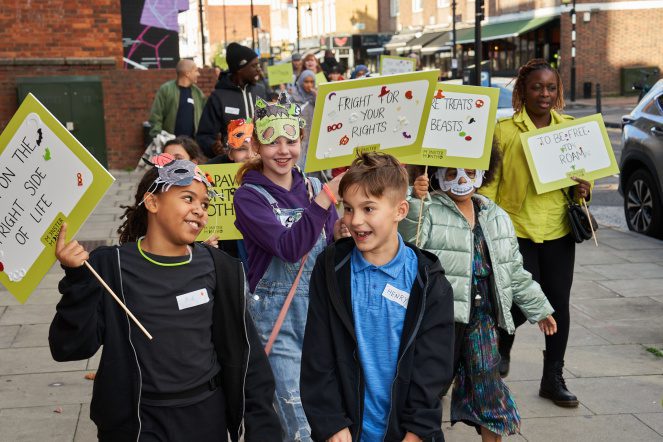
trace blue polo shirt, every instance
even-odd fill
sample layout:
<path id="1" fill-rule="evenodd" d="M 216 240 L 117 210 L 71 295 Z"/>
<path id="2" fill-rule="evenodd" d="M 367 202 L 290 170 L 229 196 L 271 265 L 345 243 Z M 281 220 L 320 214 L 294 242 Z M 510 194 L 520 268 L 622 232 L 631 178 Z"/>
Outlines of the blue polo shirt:
<path id="1" fill-rule="evenodd" d="M 366 261 L 357 247 L 353 250 L 351 258 L 351 281 L 353 318 L 359 349 L 359 354 L 365 380 L 364 404 L 362 442 L 382 441 L 386 429 L 391 397 L 391 387 L 395 378 L 398 354 L 405 315 L 411 289 L 417 272 L 418 264 L 415 252 L 405 245 L 400 235 L 398 235 L 399 246 L 396 256 L 388 263 L 382 266 L 376 266 Z"/>

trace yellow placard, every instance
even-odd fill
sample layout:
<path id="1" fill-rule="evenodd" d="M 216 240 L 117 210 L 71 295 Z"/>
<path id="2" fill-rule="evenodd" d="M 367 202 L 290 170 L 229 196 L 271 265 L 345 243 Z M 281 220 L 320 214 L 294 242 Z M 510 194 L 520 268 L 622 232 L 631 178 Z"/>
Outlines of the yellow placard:
<path id="1" fill-rule="evenodd" d="M 319 72 L 315 74 L 315 78 L 316 86 L 318 86 L 319 88 L 320 85 L 328 82 L 324 73 L 325 72 Z"/>
<path id="2" fill-rule="evenodd" d="M 235 219 L 236 219 L 233 202 L 235 190 L 239 187 L 235 179 L 237 172 L 241 166 L 241 163 L 201 165 L 201 170 L 211 176 L 213 180 L 215 190 L 219 196 L 211 201 L 208 210 L 208 222 L 197 238 L 198 241 L 203 241 L 215 234 L 222 240 L 242 239 L 242 236 L 235 226 Z"/>
<path id="3" fill-rule="evenodd" d="M 21 303 L 25 302 L 55 261 L 55 241 L 63 222 L 67 222 L 67 241 L 71 240 L 94 209 L 113 182 L 113 178 L 98 162 L 72 135 L 32 94 L 28 94 L 0 137 L 0 281 Z"/>
<path id="4" fill-rule="evenodd" d="M 594 180 L 619 173 L 619 169 L 614 154 L 601 114 L 597 114 L 532 131 L 522 133 L 520 137 L 535 188 L 539 194 L 573 186 L 578 183 L 570 178 L 574 176 L 588 180 Z"/>
<path id="5" fill-rule="evenodd" d="M 414 73 L 327 83 L 319 85 L 306 162 L 306 172 L 315 171 L 350 165 L 358 151 L 379 151 L 399 157 L 407 155 L 418 154 L 421 150 L 426 124 L 431 108 L 431 102 L 437 79 L 437 71 L 425 71 Z"/>
<path id="6" fill-rule="evenodd" d="M 283 84 L 288 84 L 293 82 L 293 69 L 291 63 L 281 63 L 283 64 L 278 64 L 267 67 L 269 85 L 271 86 Z"/>

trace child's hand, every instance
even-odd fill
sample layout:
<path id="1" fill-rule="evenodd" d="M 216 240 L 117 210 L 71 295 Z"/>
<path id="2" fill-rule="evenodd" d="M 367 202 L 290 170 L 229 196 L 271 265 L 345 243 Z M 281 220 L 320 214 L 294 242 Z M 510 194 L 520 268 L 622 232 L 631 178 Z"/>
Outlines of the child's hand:
<path id="1" fill-rule="evenodd" d="M 219 237 L 215 234 L 213 235 L 204 241 L 204 244 L 206 244 L 213 247 L 218 248 L 218 243 Z"/>
<path id="2" fill-rule="evenodd" d="M 403 442 L 420 442 L 423 440 L 422 439 L 413 433 L 409 432 L 407 432 L 405 437 L 403 440 Z"/>
<path id="3" fill-rule="evenodd" d="M 348 428 L 347 427 L 342 430 L 338 432 L 331 437 L 325 442 L 352 442 L 352 437 L 350 432 Z"/>
<path id="4" fill-rule="evenodd" d="M 58 236 L 56 244 L 56 249 L 55 253 L 56 257 L 63 267 L 76 268 L 82 266 L 89 258 L 88 252 L 75 240 L 65 244 L 65 242 L 67 223 L 63 223 Z"/>
<path id="5" fill-rule="evenodd" d="M 413 191 L 416 197 L 421 199 L 427 195 L 430 181 L 427 175 L 421 175 L 414 180 L 413 187 Z"/>
<path id="6" fill-rule="evenodd" d="M 338 192 L 339 187 L 341 179 L 342 179 L 346 172 L 340 174 L 335 177 L 330 181 L 327 184 L 330 189 L 334 194 L 337 200 L 341 200 L 340 199 Z"/>
<path id="7" fill-rule="evenodd" d="M 335 241 L 345 237 L 350 237 L 351 235 L 347 226 L 339 219 L 335 221 L 334 228 L 334 239 Z"/>
<path id="8" fill-rule="evenodd" d="M 557 325 L 555 319 L 550 315 L 537 323 L 541 331 L 546 335 L 554 335 L 557 331 Z"/>

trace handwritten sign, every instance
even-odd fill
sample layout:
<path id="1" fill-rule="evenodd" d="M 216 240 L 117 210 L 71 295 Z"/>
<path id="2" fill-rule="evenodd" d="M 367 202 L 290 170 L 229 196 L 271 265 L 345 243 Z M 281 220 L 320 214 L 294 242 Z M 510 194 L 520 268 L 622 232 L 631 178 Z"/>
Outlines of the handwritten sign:
<path id="1" fill-rule="evenodd" d="M 313 120 L 305 170 L 309 172 L 350 165 L 359 152 L 381 151 L 397 156 L 415 154 L 420 151 L 438 73 L 434 71 L 426 71 L 392 76 L 388 78 L 378 77 L 339 82 L 332 82 L 320 85 Z"/>
<path id="2" fill-rule="evenodd" d="M 55 261 L 55 244 L 62 222 L 68 222 L 67 241 L 73 237 L 115 180 L 96 160 L 53 116 L 33 95 L 29 94 L 19 108 L 0 137 L 0 281 L 21 303 L 25 302 Z"/>
<path id="3" fill-rule="evenodd" d="M 283 84 L 288 84 L 293 82 L 293 69 L 291 63 L 276 64 L 278 65 L 267 66 L 269 85 L 271 86 Z"/>
<path id="4" fill-rule="evenodd" d="M 382 76 L 414 72 L 416 69 L 416 59 L 408 57 L 386 56 L 381 54 L 380 59 L 380 73 Z"/>
<path id="5" fill-rule="evenodd" d="M 498 88 L 456 85 L 443 83 L 438 83 L 433 97 L 421 154 L 400 159 L 405 163 L 445 167 L 454 167 L 485 170 L 489 167 L 499 92 Z"/>
<path id="6" fill-rule="evenodd" d="M 543 193 L 571 186 L 577 183 L 569 178 L 575 176 L 588 180 L 593 180 L 619 173 L 619 171 L 611 144 L 601 114 L 596 114 L 560 124 L 521 134 L 521 140 L 537 193 Z"/>
<path id="7" fill-rule="evenodd" d="M 328 82 L 324 72 L 319 72 L 315 74 L 315 80 L 316 86 L 319 86 L 321 84 L 327 83 Z"/>
<path id="8" fill-rule="evenodd" d="M 198 241 L 203 241 L 215 234 L 222 240 L 242 239 L 242 235 L 237 229 L 234 224 L 236 219 L 233 202 L 235 190 L 239 187 L 235 177 L 242 163 L 232 163 L 230 164 L 224 164 L 202 165 L 200 167 L 203 172 L 207 173 L 213 178 L 215 191 L 223 198 L 216 198 L 211 201 L 208 210 L 208 222 L 197 238 Z"/>
<path id="9" fill-rule="evenodd" d="M 227 70 L 228 68 L 226 57 L 221 55 L 222 54 L 217 54 L 214 58 L 214 65 L 218 67 L 222 70 Z"/>

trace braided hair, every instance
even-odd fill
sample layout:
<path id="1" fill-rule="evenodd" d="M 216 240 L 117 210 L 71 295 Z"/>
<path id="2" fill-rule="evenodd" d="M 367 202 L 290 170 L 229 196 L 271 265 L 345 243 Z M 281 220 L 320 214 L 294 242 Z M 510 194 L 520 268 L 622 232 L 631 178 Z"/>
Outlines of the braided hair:
<path id="1" fill-rule="evenodd" d="M 520 112 L 525 105 L 526 89 L 526 82 L 528 77 L 532 72 L 544 69 L 548 70 L 554 73 L 556 78 L 557 90 L 558 91 L 556 100 L 553 104 L 553 109 L 560 110 L 564 108 L 563 87 L 559 73 L 556 69 L 554 69 L 545 59 L 531 59 L 524 65 L 519 68 L 517 77 L 515 83 L 512 98 L 512 106 L 515 112 L 516 113 Z"/>
<path id="2" fill-rule="evenodd" d="M 158 176 L 158 169 L 152 167 L 144 175 L 137 188 L 134 205 L 122 205 L 121 208 L 125 209 L 124 213 L 120 218 L 125 220 L 118 229 L 119 239 L 120 244 L 137 241 L 137 239 L 146 234 L 148 221 L 147 210 L 143 202 L 145 195 L 148 191 L 155 193 L 161 189 L 161 185 L 155 188 L 154 183 Z"/>

